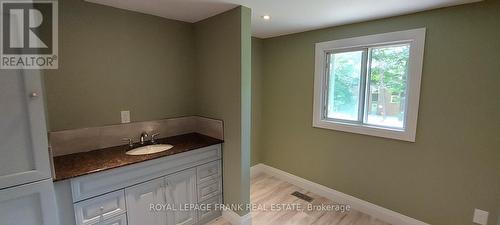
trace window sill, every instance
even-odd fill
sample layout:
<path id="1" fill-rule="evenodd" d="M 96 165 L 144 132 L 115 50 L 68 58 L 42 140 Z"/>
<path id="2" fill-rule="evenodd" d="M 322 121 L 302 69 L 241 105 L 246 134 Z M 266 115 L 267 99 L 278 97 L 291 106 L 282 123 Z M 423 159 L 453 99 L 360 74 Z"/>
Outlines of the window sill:
<path id="1" fill-rule="evenodd" d="M 356 124 L 344 123 L 335 121 L 323 120 L 313 121 L 313 127 L 334 130 L 346 132 L 366 135 L 386 138 L 406 141 L 411 142 L 415 142 L 415 132 L 408 131 L 410 129 L 403 130 L 387 128 L 380 127 L 367 125 L 363 124 Z"/>

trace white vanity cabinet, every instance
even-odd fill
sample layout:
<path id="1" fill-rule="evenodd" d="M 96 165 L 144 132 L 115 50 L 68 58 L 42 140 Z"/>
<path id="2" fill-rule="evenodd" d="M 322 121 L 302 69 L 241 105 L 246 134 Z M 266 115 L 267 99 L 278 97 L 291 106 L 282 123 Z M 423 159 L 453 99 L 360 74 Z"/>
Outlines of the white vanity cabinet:
<path id="1" fill-rule="evenodd" d="M 221 148 L 220 144 L 178 154 L 97 173 L 71 179 L 71 185 L 75 215 L 77 225 L 145 225 L 189 225 L 204 224 L 220 216 L 221 212 L 214 209 L 216 204 L 222 204 Z M 212 210 L 199 211 L 196 204 L 212 204 Z"/>

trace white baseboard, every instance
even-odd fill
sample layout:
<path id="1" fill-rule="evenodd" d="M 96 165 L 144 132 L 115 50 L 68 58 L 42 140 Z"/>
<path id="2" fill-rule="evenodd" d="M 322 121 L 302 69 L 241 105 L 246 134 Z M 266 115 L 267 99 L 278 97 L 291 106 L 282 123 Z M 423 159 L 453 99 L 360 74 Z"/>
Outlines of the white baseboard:
<path id="1" fill-rule="evenodd" d="M 357 198 L 305 179 L 278 169 L 262 164 L 258 164 L 251 167 L 251 176 L 253 177 L 261 173 L 265 173 L 290 183 L 304 189 L 334 201 L 335 202 L 341 204 L 348 204 L 354 209 L 367 214 L 394 225 L 431 225 L 385 208 Z"/>
<path id="2" fill-rule="evenodd" d="M 242 216 L 241 216 L 235 212 L 229 209 L 227 209 L 222 211 L 222 218 L 229 222 L 233 225 L 251 225 L 251 213 L 247 213 L 246 215 Z"/>

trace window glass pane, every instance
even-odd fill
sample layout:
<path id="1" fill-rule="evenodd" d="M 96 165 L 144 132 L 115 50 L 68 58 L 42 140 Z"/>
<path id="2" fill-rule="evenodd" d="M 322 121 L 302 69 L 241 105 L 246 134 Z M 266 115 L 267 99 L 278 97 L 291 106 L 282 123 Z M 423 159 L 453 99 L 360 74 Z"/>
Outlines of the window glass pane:
<path id="1" fill-rule="evenodd" d="M 327 109 L 326 116 L 329 118 L 347 120 L 358 120 L 359 106 L 360 81 L 361 79 L 363 51 L 354 51 L 352 52 L 336 53 L 330 54 L 329 71 L 329 78 L 327 102 Z"/>
<path id="2" fill-rule="evenodd" d="M 407 84 L 407 75 L 410 45 L 401 45 L 399 46 L 380 47 L 370 49 L 370 58 L 371 60 L 369 82 L 369 95 L 370 99 L 366 102 L 371 105 L 367 109 L 366 123 L 368 124 L 399 128 L 404 128 L 404 123 L 406 98 Z"/>

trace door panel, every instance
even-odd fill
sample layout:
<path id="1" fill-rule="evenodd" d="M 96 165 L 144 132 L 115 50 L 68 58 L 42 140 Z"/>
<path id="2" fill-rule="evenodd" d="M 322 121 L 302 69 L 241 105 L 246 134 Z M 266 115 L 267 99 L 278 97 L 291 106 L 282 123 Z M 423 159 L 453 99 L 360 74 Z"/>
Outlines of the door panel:
<path id="1" fill-rule="evenodd" d="M 196 204 L 197 200 L 196 195 L 196 169 L 190 169 L 165 177 L 166 189 L 165 188 L 166 195 L 166 203 L 172 205 L 178 209 L 182 209 L 184 210 L 168 211 L 167 212 L 168 225 L 191 225 L 196 223 L 197 215 L 196 210 L 186 210 L 185 206 L 192 205 Z"/>
<path id="2" fill-rule="evenodd" d="M 0 225 L 11 225 L 15 224 L 32 225 L 55 225 L 59 224 L 57 213 L 57 207 L 54 195 L 53 185 L 51 179 L 6 189 L 0 190 Z"/>
<path id="3" fill-rule="evenodd" d="M 0 157 L 0 189 L 8 187 L 50 178 L 50 167 L 48 151 L 47 134 L 44 111 L 40 72 L 36 70 L 2 70 L 0 78 L 0 121 L 0 152 L 2 152 L 2 157 Z"/>
<path id="4" fill-rule="evenodd" d="M 128 224 L 131 225 L 166 225 L 166 215 L 165 211 L 157 211 L 150 210 L 151 204 L 158 204 L 165 205 L 164 184 L 164 178 L 160 178 L 134 186 L 125 189 L 126 201 L 127 214 Z"/>

